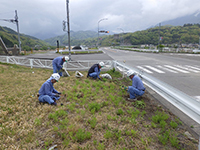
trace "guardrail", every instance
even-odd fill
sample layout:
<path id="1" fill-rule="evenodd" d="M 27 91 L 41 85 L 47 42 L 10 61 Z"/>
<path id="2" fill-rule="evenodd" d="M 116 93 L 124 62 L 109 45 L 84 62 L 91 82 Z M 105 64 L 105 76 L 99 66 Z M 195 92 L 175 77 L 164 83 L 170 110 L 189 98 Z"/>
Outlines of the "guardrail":
<path id="1" fill-rule="evenodd" d="M 200 103 L 195 100 L 195 99 L 180 91 L 163 82 L 162 82 L 155 78 L 149 75 L 144 73 L 144 72 L 134 68 L 129 67 L 122 63 L 115 61 L 114 62 L 114 67 L 118 69 L 122 72 L 124 72 L 130 69 L 134 70 L 139 75 L 146 85 L 155 91 L 159 94 L 176 107 L 191 118 L 199 124 L 200 124 Z"/>
<path id="2" fill-rule="evenodd" d="M 52 60 L 36 59 L 28 59 L 24 57 L 6 56 L 0 56 L 0 62 L 14 64 L 26 66 L 33 68 L 33 67 L 38 68 L 42 68 L 53 69 L 52 64 Z M 75 71 L 79 70 L 88 70 L 92 65 L 101 61 L 103 60 L 101 60 L 82 60 L 78 61 L 70 61 L 66 63 L 63 64 L 63 68 L 67 70 L 71 70 Z M 105 67 L 101 68 L 104 70 L 113 68 L 112 67 L 112 63 L 113 64 L 111 60 L 104 60 L 102 61 L 105 63 Z"/>

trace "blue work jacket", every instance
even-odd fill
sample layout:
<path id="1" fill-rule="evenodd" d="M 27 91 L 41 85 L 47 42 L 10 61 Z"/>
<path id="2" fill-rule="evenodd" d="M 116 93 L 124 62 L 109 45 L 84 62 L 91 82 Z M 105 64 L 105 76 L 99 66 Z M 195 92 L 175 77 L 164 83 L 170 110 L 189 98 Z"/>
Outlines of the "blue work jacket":
<path id="1" fill-rule="evenodd" d="M 52 84 L 51 79 L 54 79 L 51 77 L 45 82 L 44 82 L 39 91 L 39 95 L 50 95 L 48 96 L 53 97 L 57 94 L 55 93 L 58 93 L 57 89 L 56 91 L 55 88 L 53 86 L 53 82 Z"/>
<path id="2" fill-rule="evenodd" d="M 132 86 L 137 89 L 140 90 L 145 90 L 145 88 L 141 79 L 136 75 L 134 75 L 134 77 L 132 79 Z"/>
<path id="3" fill-rule="evenodd" d="M 58 70 L 62 69 L 63 62 L 64 64 L 63 57 L 61 56 L 54 58 L 52 62 L 52 63 L 56 65 Z"/>

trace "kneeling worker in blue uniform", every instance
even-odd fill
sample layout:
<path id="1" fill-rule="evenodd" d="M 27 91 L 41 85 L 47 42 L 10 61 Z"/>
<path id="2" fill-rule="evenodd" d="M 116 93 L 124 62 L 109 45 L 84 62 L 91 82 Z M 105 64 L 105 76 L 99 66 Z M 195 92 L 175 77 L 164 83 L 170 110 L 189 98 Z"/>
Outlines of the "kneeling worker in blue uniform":
<path id="1" fill-rule="evenodd" d="M 52 105 L 57 105 L 56 100 L 57 100 L 61 97 L 60 96 L 61 93 L 54 89 L 53 84 L 54 86 L 54 83 L 58 82 L 59 78 L 60 80 L 60 75 L 57 73 L 53 73 L 51 77 L 44 83 L 43 84 L 40 89 L 39 92 L 39 98 L 38 98 L 40 102 L 45 103 L 47 102 L 48 103 Z"/>
<path id="2" fill-rule="evenodd" d="M 60 56 L 55 58 L 54 58 L 52 62 L 53 69 L 53 73 L 59 73 L 60 76 L 62 76 L 62 70 L 61 70 L 63 67 L 63 63 L 68 61 L 69 59 L 70 58 L 66 56 L 64 57 Z"/>
<path id="3" fill-rule="evenodd" d="M 97 64 L 95 64 L 89 69 L 87 77 L 91 77 L 95 79 L 97 78 L 101 80 L 101 78 L 99 77 L 101 70 L 101 68 L 105 65 L 103 64 L 105 63 L 101 62 Z"/>
<path id="4" fill-rule="evenodd" d="M 133 70 L 129 70 L 128 72 L 127 70 L 127 75 L 132 81 L 132 86 L 124 87 L 125 91 L 126 89 L 129 94 L 130 96 L 131 97 L 127 99 L 130 101 L 136 101 L 138 96 L 142 96 L 145 92 L 145 88 L 142 81 L 136 74 Z"/>

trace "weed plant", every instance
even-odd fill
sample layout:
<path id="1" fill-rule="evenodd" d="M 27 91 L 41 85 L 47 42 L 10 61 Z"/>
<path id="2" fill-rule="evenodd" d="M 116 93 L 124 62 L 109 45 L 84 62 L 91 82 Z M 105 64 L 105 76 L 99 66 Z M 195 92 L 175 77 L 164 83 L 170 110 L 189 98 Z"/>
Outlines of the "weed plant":
<path id="1" fill-rule="evenodd" d="M 83 72 L 84 78 L 77 78 L 73 76 L 75 72 L 69 72 L 71 77 L 62 77 L 54 86 L 58 91 L 62 92 L 61 97 L 57 102 L 58 106 L 46 104 L 40 104 L 37 97 L 38 91 L 43 83 L 51 76 L 52 70 L 33 68 L 29 68 L 16 65 L 1 64 L 0 65 L 0 89 L 1 93 L 0 98 L 0 141 L 1 149 L 32 149 L 36 150 L 49 149 L 52 145 L 57 145 L 57 149 L 83 150 L 112 150 L 116 149 L 123 150 L 135 149 L 142 150 L 151 150 L 156 149 L 163 150 L 168 149 L 172 150 L 179 149 L 188 149 L 190 150 L 197 149 L 197 140 L 190 141 L 184 134 L 186 129 L 179 119 L 172 115 L 166 110 L 162 109 L 158 109 L 158 103 L 148 98 L 148 90 L 141 99 L 135 102 L 126 101 L 128 97 L 128 92 L 120 90 L 121 85 L 131 85 L 131 81 L 126 78 L 122 78 L 122 75 L 114 69 L 107 72 L 112 76 L 113 80 L 107 80 L 99 81 L 86 78 L 87 72 Z"/>

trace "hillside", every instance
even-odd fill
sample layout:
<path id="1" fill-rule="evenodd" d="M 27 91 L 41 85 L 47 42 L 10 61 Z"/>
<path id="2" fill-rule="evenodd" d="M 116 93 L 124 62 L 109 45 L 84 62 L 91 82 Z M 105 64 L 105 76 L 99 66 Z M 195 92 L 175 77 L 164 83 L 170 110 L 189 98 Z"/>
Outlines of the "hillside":
<path id="1" fill-rule="evenodd" d="M 170 25 L 168 24 L 175 26 L 184 26 L 182 25 L 190 23 L 195 24 L 199 23 L 200 17 L 200 13 L 199 11 L 193 14 L 190 14 L 180 17 L 170 20 L 165 21 L 160 24 L 165 25 Z"/>
<path id="2" fill-rule="evenodd" d="M 150 44 L 157 45 L 159 40 L 159 33 L 162 38 L 160 42 L 160 44 L 190 44 L 198 44 L 199 42 L 200 30 L 200 24 L 186 24 L 182 26 L 175 26 L 167 25 L 159 27 L 155 27 L 140 31 L 137 31 L 133 33 L 128 33 L 112 35 L 104 35 L 100 34 L 101 38 L 99 41 L 99 45 L 102 46 L 114 46 L 122 44 L 127 45 L 133 45 Z M 97 34 L 95 37 L 95 32 L 93 33 L 89 31 L 87 32 L 81 31 L 83 32 L 71 32 L 71 45 L 85 45 L 89 47 L 92 46 L 96 46 L 97 40 Z M 68 43 L 68 38 L 66 33 L 65 35 L 45 40 L 47 42 L 51 44 L 52 45 L 56 45 L 56 41 L 58 40 L 60 41 L 60 45 L 67 45 Z"/>
<path id="3" fill-rule="evenodd" d="M 72 31 L 70 32 L 70 36 L 71 44 L 74 45 L 80 45 L 84 39 L 92 38 L 96 38 L 98 36 L 96 32 L 92 31 L 78 31 L 76 32 Z M 57 40 L 59 41 L 61 46 L 66 45 L 68 45 L 68 35 L 66 31 L 66 34 L 52 38 L 51 38 L 44 40 L 46 42 L 53 46 L 56 46 L 57 42 Z"/>
<path id="4" fill-rule="evenodd" d="M 28 35 L 22 34 L 20 34 L 20 38 L 21 42 L 22 50 L 30 50 L 32 48 L 34 49 L 37 44 L 37 47 L 41 48 L 42 47 L 48 47 L 46 46 L 50 45 L 45 42 L 34 37 Z M 0 36 L 3 40 L 6 46 L 9 47 L 13 47 L 15 43 L 16 44 L 18 45 L 18 36 L 17 32 L 11 29 L 6 27 L 1 27 L 0 25 Z"/>
<path id="5" fill-rule="evenodd" d="M 124 44 L 127 45 L 133 45 L 146 44 L 150 44 L 157 45 L 159 40 L 159 33 L 161 38 L 163 38 L 160 42 L 160 44 L 178 44 L 183 43 L 188 44 L 192 43 L 193 44 L 199 43 L 200 29 L 200 24 L 186 24 L 182 26 L 166 26 L 156 27 L 141 31 L 139 31 L 132 33 L 125 33 L 123 36 L 122 34 L 117 36 L 111 35 L 113 36 L 103 37 L 100 41 L 100 45 L 105 46 L 118 45 L 124 41 Z M 86 40 L 88 41 L 83 42 L 85 45 L 90 44 L 94 44 L 90 42 L 92 41 Z"/>
<path id="6" fill-rule="evenodd" d="M 159 27 L 155 27 L 140 31 L 137 31 L 133 33 L 126 33 L 122 34 L 110 35 L 100 34 L 101 39 L 99 41 L 99 46 L 114 46 L 122 44 L 125 45 L 133 45 L 150 44 L 157 45 L 159 41 L 159 34 L 162 39 L 159 44 L 198 44 L 199 42 L 200 30 L 200 24 L 186 24 L 182 26 L 173 26 L 167 25 Z M 44 41 L 37 39 L 37 38 L 22 34 L 20 36 L 22 44 L 22 49 L 30 50 L 30 47 L 34 49 L 36 45 L 39 45 L 39 47 L 46 50 L 48 45 L 56 46 L 57 42 L 58 39 L 60 46 L 68 45 L 68 39 L 67 32 L 66 34 L 52 38 L 44 40 Z M 97 33 L 93 31 L 81 31 L 75 32 L 71 31 L 70 35 L 71 37 L 71 45 L 85 45 L 89 47 L 93 46 L 92 47 L 96 46 L 97 40 Z M 5 27 L 0 27 L 0 35 L 4 41 L 7 47 L 13 47 L 14 44 L 18 44 L 17 32 Z"/>

